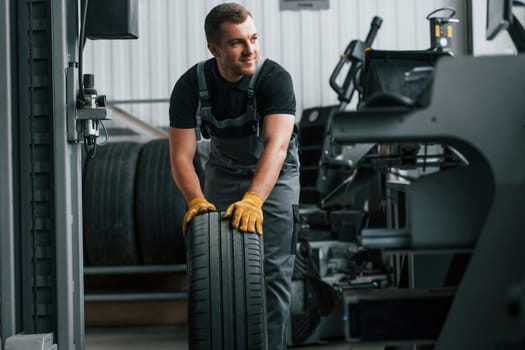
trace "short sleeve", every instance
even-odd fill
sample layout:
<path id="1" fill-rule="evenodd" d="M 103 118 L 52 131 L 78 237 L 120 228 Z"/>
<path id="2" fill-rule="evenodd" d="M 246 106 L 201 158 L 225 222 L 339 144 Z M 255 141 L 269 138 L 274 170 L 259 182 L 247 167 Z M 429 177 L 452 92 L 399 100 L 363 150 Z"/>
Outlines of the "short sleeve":
<path id="1" fill-rule="evenodd" d="M 256 89 L 257 103 L 257 107 L 259 112 L 263 117 L 270 114 L 288 114 L 295 115 L 296 109 L 296 103 L 292 79 L 289 73 L 275 63 L 275 67 L 271 68 L 269 72 L 261 77 L 260 84 Z"/>
<path id="2" fill-rule="evenodd" d="M 193 73 L 194 67 L 182 75 L 176 83 L 171 93 L 169 110 L 170 124 L 171 127 L 182 128 L 196 128 L 195 114 L 198 106 L 198 90 L 193 78 L 197 76 Z"/>

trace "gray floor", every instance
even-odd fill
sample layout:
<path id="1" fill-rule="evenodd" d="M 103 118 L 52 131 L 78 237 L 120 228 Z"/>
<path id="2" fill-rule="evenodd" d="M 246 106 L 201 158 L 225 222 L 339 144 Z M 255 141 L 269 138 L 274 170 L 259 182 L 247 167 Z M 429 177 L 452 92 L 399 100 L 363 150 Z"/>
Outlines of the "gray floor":
<path id="1" fill-rule="evenodd" d="M 167 327 L 146 327 L 106 328 L 90 328 L 86 329 L 86 350 L 142 350 L 146 349 L 159 350 L 184 350 L 188 348 L 186 340 L 187 332 L 185 327 Z M 325 344 L 294 347 L 292 349 L 301 350 L 350 350 L 380 350 L 384 347 L 372 346 L 351 346 L 340 339 L 330 341 Z"/>
<path id="2" fill-rule="evenodd" d="M 85 334 L 85 350 L 184 350 L 188 349 L 186 338 L 187 336 L 187 331 L 186 327 L 178 326 L 157 326 L 153 327 L 115 327 L 87 328 Z M 290 349 L 302 350 L 383 350 L 385 346 L 351 346 L 341 339 L 327 341 L 325 344 L 317 344 L 293 347 Z M 0 350 L 2 350 L 1 342 L 0 344 Z"/>

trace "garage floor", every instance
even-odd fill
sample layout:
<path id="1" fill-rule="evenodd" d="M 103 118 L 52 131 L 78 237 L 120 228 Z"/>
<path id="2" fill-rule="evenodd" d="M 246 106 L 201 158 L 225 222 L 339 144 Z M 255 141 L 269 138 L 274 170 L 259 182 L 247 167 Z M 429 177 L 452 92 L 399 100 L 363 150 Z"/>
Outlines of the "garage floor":
<path id="1" fill-rule="evenodd" d="M 126 327 L 122 328 L 118 327 L 90 328 L 86 328 L 86 350 L 142 350 L 146 349 L 159 350 L 182 350 L 187 349 L 187 344 L 186 340 L 187 332 L 186 327 L 182 326 L 163 326 L 161 327 Z M 327 344 L 302 346 L 292 348 L 299 350 L 319 350 L 323 349 L 328 350 L 382 350 L 383 346 L 363 346 L 355 347 L 345 343 L 342 338 L 337 340 L 329 341 Z"/>
<path id="2" fill-rule="evenodd" d="M 159 350 L 188 350 L 186 321 L 187 311 L 186 301 L 182 300 L 174 301 L 107 302 L 86 302 L 85 307 L 86 324 L 85 339 L 85 350 L 142 350 L 146 349 Z M 180 290 L 186 283 L 185 274 L 152 274 L 144 276 L 113 275 L 109 276 L 86 276 L 85 281 L 86 290 L 112 290 L 117 287 L 121 288 L 142 289 L 155 287 L 155 290 L 169 291 Z M 352 347 L 342 339 L 334 339 L 325 344 L 294 347 L 292 349 L 325 350 L 382 350 L 384 346 L 366 347 Z"/>
<path id="3" fill-rule="evenodd" d="M 149 326 L 147 327 L 87 327 L 85 333 L 85 350 L 142 350 L 146 349 L 157 350 L 188 350 L 188 345 L 186 340 L 187 332 L 186 327 L 182 326 Z M 290 349 L 304 350 L 383 350 L 384 346 L 380 345 L 370 346 L 358 345 L 360 346 L 351 346 L 342 339 L 334 339 L 326 343 L 294 347 Z M 2 350 L 1 342 L 0 344 L 0 350 Z"/>

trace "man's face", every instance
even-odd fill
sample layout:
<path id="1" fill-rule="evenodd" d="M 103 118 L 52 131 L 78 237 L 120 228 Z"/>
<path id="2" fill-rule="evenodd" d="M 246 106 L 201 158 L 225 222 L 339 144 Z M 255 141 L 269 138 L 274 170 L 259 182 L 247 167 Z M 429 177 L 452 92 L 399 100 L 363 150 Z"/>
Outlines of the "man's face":
<path id="1" fill-rule="evenodd" d="M 228 81 L 235 82 L 241 79 L 243 75 L 254 75 L 258 58 L 258 35 L 256 31 L 255 24 L 250 16 L 242 23 L 238 24 L 230 22 L 223 22 L 222 27 L 221 38 L 219 43 L 208 43 L 208 47 L 210 51 L 216 58 L 220 74 Z"/>

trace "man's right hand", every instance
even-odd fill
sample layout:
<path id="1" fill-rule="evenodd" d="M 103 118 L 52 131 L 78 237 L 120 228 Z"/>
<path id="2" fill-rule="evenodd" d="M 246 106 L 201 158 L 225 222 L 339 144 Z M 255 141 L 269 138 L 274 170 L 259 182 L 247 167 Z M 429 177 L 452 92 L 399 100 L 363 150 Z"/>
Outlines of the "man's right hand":
<path id="1" fill-rule="evenodd" d="M 183 224 L 183 234 L 185 237 L 189 224 L 194 217 L 199 214 L 216 211 L 216 207 L 211 203 L 207 201 L 204 197 L 196 197 L 190 201 L 188 205 L 188 209 L 184 215 Z"/>

